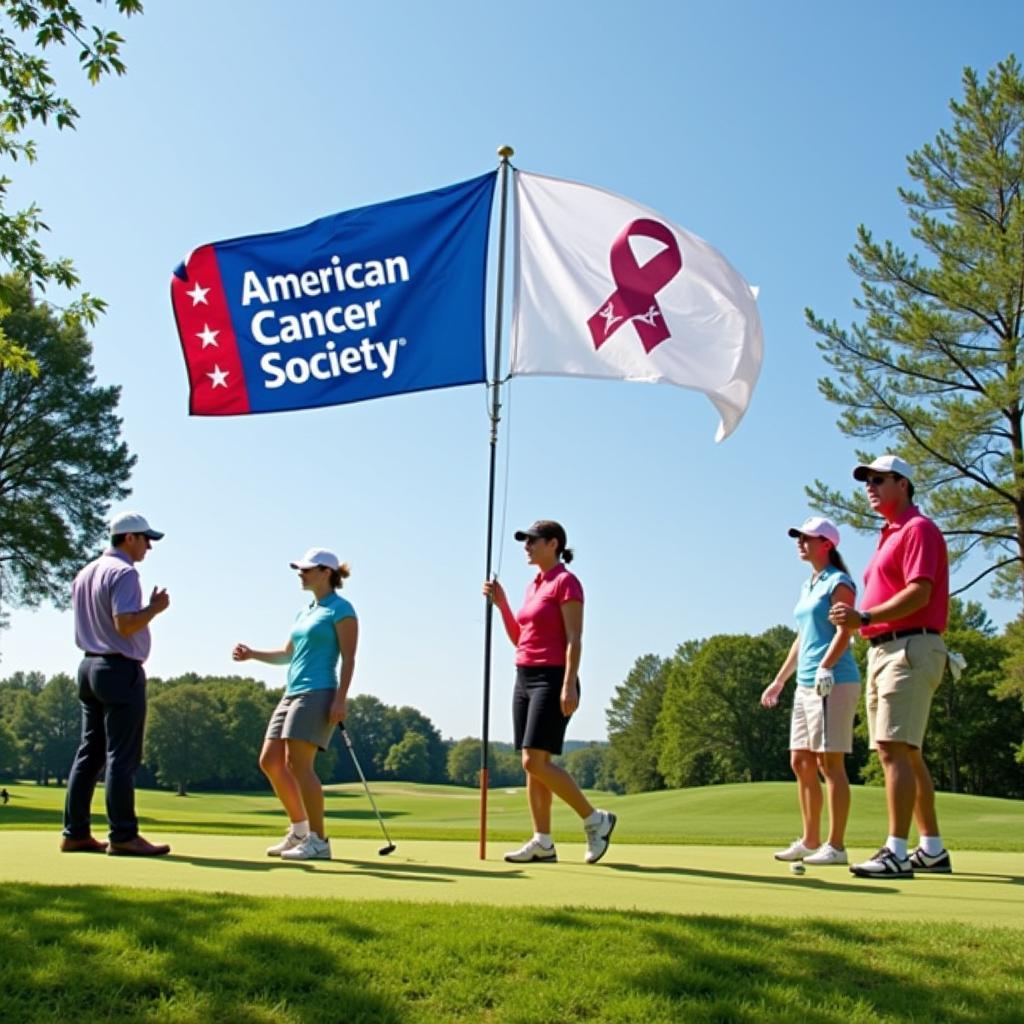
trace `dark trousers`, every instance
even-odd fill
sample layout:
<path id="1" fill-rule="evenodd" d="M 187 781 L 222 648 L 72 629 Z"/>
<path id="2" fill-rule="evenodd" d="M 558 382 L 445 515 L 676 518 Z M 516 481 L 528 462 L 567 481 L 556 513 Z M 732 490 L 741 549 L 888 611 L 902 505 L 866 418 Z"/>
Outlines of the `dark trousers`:
<path id="1" fill-rule="evenodd" d="M 85 656 L 78 669 L 78 686 L 82 712 L 81 742 L 69 773 L 64 815 L 64 837 L 83 838 L 90 834 L 91 801 L 100 774 L 106 769 L 105 790 L 109 837 L 112 842 L 126 842 L 138 836 L 138 825 L 135 813 L 134 776 L 141 762 L 146 710 L 146 679 L 141 663 L 119 655 Z"/>

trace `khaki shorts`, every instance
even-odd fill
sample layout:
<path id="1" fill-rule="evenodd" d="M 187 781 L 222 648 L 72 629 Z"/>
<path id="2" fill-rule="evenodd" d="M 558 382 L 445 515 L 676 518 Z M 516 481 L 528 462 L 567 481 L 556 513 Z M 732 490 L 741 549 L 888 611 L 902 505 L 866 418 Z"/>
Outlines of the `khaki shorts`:
<path id="1" fill-rule="evenodd" d="M 333 688 L 309 691 L 282 698 L 272 715 L 264 739 L 298 739 L 314 744 L 324 751 L 329 745 L 334 727 L 329 722 L 329 714 L 336 692 Z"/>
<path id="2" fill-rule="evenodd" d="M 918 748 L 922 746 L 933 696 L 942 680 L 947 662 L 947 652 L 942 636 L 934 634 L 917 634 L 892 640 L 869 649 L 866 698 L 867 719 L 871 749 L 877 749 L 878 742 L 901 742 Z"/>
<path id="3" fill-rule="evenodd" d="M 834 686 L 829 696 L 824 698 L 818 696 L 813 687 L 796 685 L 792 714 L 789 750 L 807 750 L 818 753 L 831 752 L 851 753 L 852 749 L 853 723 L 860 696 L 860 685 L 856 683 L 842 683 Z"/>

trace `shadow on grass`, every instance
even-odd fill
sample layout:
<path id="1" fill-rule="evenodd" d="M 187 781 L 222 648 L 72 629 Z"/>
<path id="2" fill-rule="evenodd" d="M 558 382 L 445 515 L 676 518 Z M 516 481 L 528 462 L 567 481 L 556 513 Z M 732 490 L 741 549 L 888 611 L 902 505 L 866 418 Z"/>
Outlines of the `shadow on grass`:
<path id="1" fill-rule="evenodd" d="M 6 940 L 0 965 L 0 1018 L 21 1024 L 81 1020 L 300 1024 L 311 1019 L 356 1024 L 425 1024 L 436 1021 L 607 1022 L 734 1024 L 825 1024 L 886 1024 L 909 1019 L 957 1024 L 1019 1024 L 1024 991 L 1024 948 L 1004 931 L 949 924 L 910 929 L 906 923 L 699 917 L 572 908 L 552 909 L 256 898 L 182 893 L 127 892 L 107 887 L 64 887 L 15 884 L 0 889 L 0 928 Z"/>
<path id="2" fill-rule="evenodd" d="M 291 861 L 283 862 L 277 858 L 266 859 L 210 857 L 172 852 L 165 860 L 189 864 L 196 867 L 253 872 L 312 872 L 337 875 L 341 878 L 362 875 L 397 881 L 413 879 L 419 881 L 449 882 L 464 878 L 485 878 L 498 880 L 519 879 L 526 877 L 520 869 L 511 869 L 498 871 L 435 865 L 383 858 L 372 860 L 341 858 L 317 862 Z"/>
<path id="3" fill-rule="evenodd" d="M 613 870 L 631 873 L 661 875 L 676 875 L 682 877 L 744 882 L 760 885 L 774 885 L 805 889 L 809 888 L 844 893 L 895 894 L 901 890 L 891 882 L 873 885 L 870 879 L 864 882 L 830 881 L 826 878 L 814 875 L 768 877 L 762 874 L 720 871 L 694 868 L 616 863 L 605 865 Z"/>
<path id="4" fill-rule="evenodd" d="M 58 1020 L 128 1020 L 159 1019 L 234 1022 L 278 1019 L 273 1010 L 291 1009 L 288 1020 L 301 1019 L 304 1006 L 336 1007 L 345 1020 L 397 1024 L 404 1019 L 400 1001 L 392 995 L 372 992 L 364 977 L 347 965 L 343 951 L 376 939 L 377 930 L 346 919 L 345 913 L 331 913 L 331 944 L 307 936 L 301 916 L 294 921 L 267 920 L 267 929 L 239 926 L 239 905 L 233 897 L 155 894 L 127 896 L 111 889 L 8 885 L 0 893 L 0 920 L 9 939 L 0 968 L 0 1018 L 25 1024 Z"/>
<path id="5" fill-rule="evenodd" d="M 712 1018 L 754 1022 L 799 1019 L 805 1024 L 827 1024 L 846 1019 L 913 1019 L 949 1022 L 1019 1022 L 1019 1004 L 998 989 L 1016 974 L 1015 988 L 1020 991 L 1020 963 L 992 963 L 993 954 L 1003 946 L 997 937 L 988 943 L 969 928 L 963 929 L 975 968 L 964 962 L 964 943 L 949 948 L 948 937 L 937 934 L 922 944 L 920 932 L 908 933 L 897 925 L 856 924 L 816 920 L 799 923 L 710 918 L 687 924 L 684 935 L 676 927 L 653 927 L 648 936 L 665 956 L 660 964 L 643 967 L 629 975 L 629 983 L 683 1005 L 697 998 Z M 742 993 L 745 1013 L 729 999 L 729 992 Z M 990 969 L 1002 983 L 979 976 Z"/>
<path id="6" fill-rule="evenodd" d="M 57 809 L 49 809 L 34 807 L 15 807 L 13 803 L 4 808 L 0 816 L 0 826 L 6 829 L 31 828 L 37 828 L 42 825 L 52 825 L 59 831 L 62 820 L 62 812 Z"/>

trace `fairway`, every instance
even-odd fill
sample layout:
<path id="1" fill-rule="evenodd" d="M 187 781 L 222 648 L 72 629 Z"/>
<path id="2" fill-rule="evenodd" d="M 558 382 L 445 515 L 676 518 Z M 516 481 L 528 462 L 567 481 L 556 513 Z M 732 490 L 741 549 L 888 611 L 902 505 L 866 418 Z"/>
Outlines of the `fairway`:
<path id="1" fill-rule="evenodd" d="M 381 858 L 382 837 L 360 787 L 331 787 L 326 797 L 334 860 L 288 864 L 264 854 L 284 823 L 271 795 L 206 793 L 183 798 L 151 789 L 138 792 L 144 834 L 173 845 L 167 858 L 138 859 L 58 852 L 62 789 L 22 784 L 11 787 L 12 803 L 0 809 L 0 919 L 14 951 L 0 967 L 0 1018 L 42 1024 L 53 1020 L 124 1019 L 179 1024 L 215 1019 L 230 1024 L 296 1024 L 311 1017 L 378 1024 L 487 1020 L 523 1024 L 568 1020 L 645 1024 L 720 1023 L 896 1024 L 921 1012 L 921 1019 L 1016 1024 L 1022 991 L 1018 948 L 1024 917 L 1024 811 L 1019 802 L 942 794 L 940 806 L 953 853 L 955 874 L 891 882 L 855 879 L 845 868 L 812 868 L 796 877 L 771 852 L 792 837 L 797 818 L 793 786 L 781 782 L 594 798 L 621 816 L 614 843 L 602 863 L 586 866 L 577 823 L 564 813 L 555 817 L 558 864 L 514 865 L 501 858 L 529 826 L 523 791 L 492 791 L 488 856 L 481 862 L 475 837 L 478 795 L 457 787 L 373 784 L 397 849 Z M 856 787 L 850 853 L 857 858 L 874 852 L 883 809 L 882 790 Z M 101 794 L 96 796 L 93 830 L 102 835 Z M 84 993 L 97 1013 L 81 1015 Z"/>
<path id="2" fill-rule="evenodd" d="M 360 900 L 392 900 L 425 903 L 474 903 L 501 906 L 583 907 L 685 914 L 747 915 L 917 921 L 934 920 L 1024 928 L 1024 856 L 1012 853 L 965 852 L 957 855 L 954 876 L 922 876 L 898 883 L 856 879 L 844 868 L 809 868 L 806 876 L 793 876 L 763 848 L 613 844 L 605 862 L 591 867 L 582 863 L 583 845 L 560 844 L 561 863 L 550 865 L 513 865 L 501 861 L 501 846 L 491 848 L 487 861 L 480 861 L 474 843 L 403 841 L 391 856 L 380 858 L 372 841 L 335 840 L 332 862 L 286 863 L 264 856 L 265 840 L 255 837 L 160 834 L 173 844 L 170 857 L 148 860 L 90 855 L 61 855 L 54 834 L 27 832 L 4 835 L 0 882 L 192 890 L 213 893 Z M 858 856 L 874 852 L 865 849 L 851 851 Z"/>
<path id="3" fill-rule="evenodd" d="M 838 920 L 929 920 L 1024 928 L 1024 807 L 1021 802 L 942 794 L 939 804 L 956 873 L 894 882 L 855 879 L 845 868 L 810 868 L 799 878 L 771 858 L 772 850 L 791 839 L 798 821 L 793 785 L 781 783 L 734 785 L 623 796 L 592 795 L 620 816 L 614 842 L 604 863 L 585 866 L 579 825 L 559 807 L 554 829 L 561 862 L 553 865 L 516 865 L 503 862 L 502 853 L 529 832 L 525 796 L 521 790 L 491 791 L 487 860 L 479 860 L 476 836 L 478 793 L 457 787 L 375 782 L 378 800 L 398 849 L 386 859 L 376 855 L 383 839 L 360 786 L 330 787 L 326 797 L 334 860 L 327 862 L 285 863 L 265 856 L 265 848 L 284 826 L 281 811 L 271 794 L 200 793 L 182 799 L 164 791 L 139 790 L 138 803 L 144 834 L 172 844 L 172 855 L 153 861 L 90 855 L 63 855 L 58 851 L 62 789 L 22 784 L 11 787 L 12 800 L 0 812 L 0 881 L 7 883 L 107 886 L 264 896 L 550 907 L 569 906 L 691 914 L 821 917 Z M 878 846 L 885 796 L 880 788 L 856 787 L 849 843 L 851 858 L 868 857 Z M 94 803 L 94 830 L 102 836 L 101 792 Z"/>
<path id="4" fill-rule="evenodd" d="M 758 846 L 788 845 L 800 827 L 794 783 L 773 782 L 722 785 L 621 796 L 592 790 L 588 794 L 593 803 L 618 814 L 617 842 L 636 844 Z M 136 794 L 140 826 L 144 834 L 199 832 L 224 835 L 277 836 L 283 832 L 285 819 L 277 799 L 268 792 L 225 793 L 200 791 L 183 798 L 166 791 L 143 789 Z M 374 781 L 372 787 L 390 834 L 398 841 L 409 839 L 476 841 L 479 824 L 479 791 L 462 787 Z M 1024 801 L 939 793 L 936 798 L 944 837 L 952 850 L 1024 851 Z M 59 832 L 64 798 L 62 786 L 10 785 L 11 803 L 0 808 L 0 829 L 38 829 Z M 329 786 L 325 791 L 328 827 L 331 838 L 381 838 L 381 832 L 360 784 Z M 496 789 L 488 794 L 488 834 L 492 842 L 518 844 L 531 832 L 524 789 Z M 853 786 L 848 843 L 874 851 L 884 838 L 885 799 L 882 787 Z M 578 823 L 569 809 L 556 800 L 553 817 L 555 841 L 576 841 L 581 835 Z M 103 835 L 102 792 L 98 790 L 93 806 L 94 831 Z"/>

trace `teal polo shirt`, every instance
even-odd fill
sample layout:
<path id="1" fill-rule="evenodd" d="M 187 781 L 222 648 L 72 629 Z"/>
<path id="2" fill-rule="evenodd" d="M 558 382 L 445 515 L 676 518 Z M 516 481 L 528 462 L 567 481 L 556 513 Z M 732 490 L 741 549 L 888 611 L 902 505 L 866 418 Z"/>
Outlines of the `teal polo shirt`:
<path id="1" fill-rule="evenodd" d="M 843 583 L 856 593 L 856 588 L 850 577 L 832 565 L 825 566 L 812 587 L 809 578 L 803 585 L 794 613 L 798 624 L 800 643 L 797 670 L 797 684 L 808 688 L 814 685 L 816 672 L 837 629 L 828 619 L 832 592 Z M 850 645 L 833 668 L 835 683 L 859 683 L 860 678 Z"/>
<path id="2" fill-rule="evenodd" d="M 331 593 L 297 614 L 291 633 L 293 652 L 288 671 L 286 694 L 290 696 L 315 690 L 334 689 L 338 686 L 337 667 L 340 654 L 335 624 L 347 618 L 357 618 L 352 604 L 336 593 Z"/>

